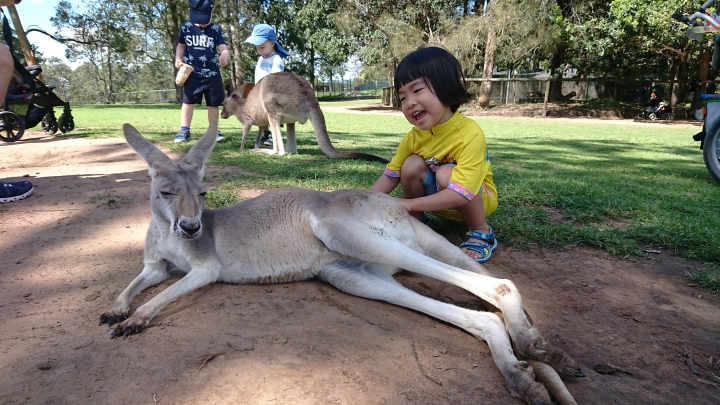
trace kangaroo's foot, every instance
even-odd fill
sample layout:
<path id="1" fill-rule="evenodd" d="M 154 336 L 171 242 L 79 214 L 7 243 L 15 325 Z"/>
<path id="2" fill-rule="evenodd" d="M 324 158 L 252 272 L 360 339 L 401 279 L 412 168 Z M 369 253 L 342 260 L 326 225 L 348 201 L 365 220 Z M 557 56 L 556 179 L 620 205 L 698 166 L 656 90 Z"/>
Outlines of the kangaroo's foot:
<path id="1" fill-rule="evenodd" d="M 278 153 L 275 151 L 271 149 L 266 149 L 261 148 L 257 149 L 254 149 L 252 150 L 253 152 L 269 154 L 270 155 L 274 155 L 276 154 L 281 156 L 286 154 L 284 153 Z"/>
<path id="2" fill-rule="evenodd" d="M 537 360 L 549 365 L 561 375 L 568 377 L 585 377 L 585 374 L 574 359 L 558 347 L 553 345 L 539 335 L 538 330 L 532 327 L 531 331 L 534 330 L 533 337 L 522 343 L 516 341 L 516 345 L 521 355 L 529 359 Z"/>
<path id="3" fill-rule="evenodd" d="M 528 404 L 533 405 L 551 405 L 552 403 L 548 392 L 544 386 L 536 381 L 533 369 L 526 361 L 518 361 L 506 372 L 503 375 L 511 395 L 519 398 L 523 400 Z"/>

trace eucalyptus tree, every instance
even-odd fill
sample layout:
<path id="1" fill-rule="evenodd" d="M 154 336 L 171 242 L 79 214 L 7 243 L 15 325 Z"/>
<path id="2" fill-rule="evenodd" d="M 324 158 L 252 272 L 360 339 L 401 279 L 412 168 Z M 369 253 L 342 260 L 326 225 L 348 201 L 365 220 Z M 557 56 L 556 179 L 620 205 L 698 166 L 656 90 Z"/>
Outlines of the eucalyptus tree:
<path id="1" fill-rule="evenodd" d="M 430 45 L 442 45 L 448 34 L 454 27 L 456 22 L 466 11 L 466 7 L 470 7 L 469 3 L 459 0 L 342 0 L 343 16 L 338 19 L 340 27 L 353 37 L 358 46 L 357 56 L 364 66 L 379 66 L 386 71 L 388 81 L 392 83 L 395 69 L 401 58 L 421 46 Z"/>
<path id="2" fill-rule="evenodd" d="M 344 67 L 350 56 L 356 53 L 358 49 L 357 43 L 352 36 L 347 34 L 344 29 L 344 16 L 342 6 L 342 0 L 294 0 L 299 12 L 295 15 L 290 45 L 297 50 L 306 65 L 302 66 L 296 62 L 294 67 L 307 75 L 312 83 L 317 77 L 317 69 L 332 82 L 334 75 L 343 73 Z"/>
<path id="3" fill-rule="evenodd" d="M 85 2 L 83 11 L 75 7 L 67 1 L 63 0 L 57 5 L 55 17 L 51 17 L 51 22 L 55 28 L 69 30 L 76 41 L 74 45 L 66 47 L 66 57 L 72 61 L 87 59 L 95 70 L 95 82 L 102 91 L 105 102 L 112 103 L 117 79 L 114 75 L 125 68 L 124 57 L 128 52 L 132 44 L 132 28 L 128 19 L 129 10 L 126 3 L 107 0 L 92 0 Z"/>

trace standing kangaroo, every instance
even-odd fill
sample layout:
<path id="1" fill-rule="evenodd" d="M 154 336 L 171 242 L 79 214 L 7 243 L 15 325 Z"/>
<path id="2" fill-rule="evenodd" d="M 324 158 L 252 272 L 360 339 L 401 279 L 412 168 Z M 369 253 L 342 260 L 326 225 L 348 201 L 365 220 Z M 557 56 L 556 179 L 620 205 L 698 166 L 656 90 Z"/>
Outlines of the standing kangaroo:
<path id="1" fill-rule="evenodd" d="M 126 141 L 148 163 L 151 180 L 150 205 L 152 217 L 146 239 L 143 270 L 118 297 L 112 307 L 100 317 L 100 324 L 116 325 L 111 336 L 125 336 L 143 331 L 162 308 L 184 294 L 214 282 L 239 283 L 280 283 L 318 278 L 349 294 L 384 301 L 421 312 L 461 328 L 486 342 L 511 394 L 535 405 L 551 405 L 549 393 L 534 377 L 544 379 L 553 396 L 564 405 L 575 403 L 556 373 L 578 378 L 584 375 L 573 359 L 548 341 L 531 324 L 523 309 L 521 296 L 512 281 L 492 277 L 488 271 L 430 228 L 411 216 L 396 199 L 385 194 L 362 189 L 327 192 L 296 188 L 277 189 L 227 208 L 204 210 L 205 187 L 202 182 L 205 161 L 215 144 L 217 126 L 217 121 L 177 164 L 128 124 L 123 127 Z M 502 317 L 494 313 L 471 310 L 435 300 L 411 291 L 392 277 L 403 269 L 437 279 L 467 290 L 500 310 Z M 131 300 L 143 290 L 166 280 L 173 264 L 188 274 L 142 305 L 129 317 Z M 277 243 L 290 237 L 293 243 Z M 522 359 L 516 357 L 511 340 Z"/>
<path id="2" fill-rule="evenodd" d="M 329 157 L 335 159 L 360 159 L 387 163 L 386 159 L 370 154 L 339 151 L 333 146 L 329 138 L 323 114 L 313 89 L 302 76 L 286 72 L 278 72 L 265 77 L 247 92 L 245 83 L 236 90 L 229 81 L 225 86 L 226 94 L 221 115 L 224 119 L 234 114 L 243 125 L 241 149 L 243 149 L 247 135 L 253 125 L 261 127 L 255 142 L 255 149 L 266 153 L 282 155 L 286 154 L 281 135 L 280 124 L 287 124 L 287 153 L 297 153 L 295 122 L 306 123 L 310 118 L 320 148 Z M 260 134 L 269 126 L 273 137 L 273 149 L 259 149 Z"/>

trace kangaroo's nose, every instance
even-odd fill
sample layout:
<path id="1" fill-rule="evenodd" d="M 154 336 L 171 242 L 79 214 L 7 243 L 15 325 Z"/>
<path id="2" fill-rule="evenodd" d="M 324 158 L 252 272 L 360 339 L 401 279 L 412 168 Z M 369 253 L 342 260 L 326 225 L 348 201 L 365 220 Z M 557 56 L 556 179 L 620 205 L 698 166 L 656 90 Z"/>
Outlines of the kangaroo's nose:
<path id="1" fill-rule="evenodd" d="M 199 221 L 184 221 L 180 223 L 180 228 L 190 236 L 192 236 L 196 234 L 200 229 L 201 225 Z"/>

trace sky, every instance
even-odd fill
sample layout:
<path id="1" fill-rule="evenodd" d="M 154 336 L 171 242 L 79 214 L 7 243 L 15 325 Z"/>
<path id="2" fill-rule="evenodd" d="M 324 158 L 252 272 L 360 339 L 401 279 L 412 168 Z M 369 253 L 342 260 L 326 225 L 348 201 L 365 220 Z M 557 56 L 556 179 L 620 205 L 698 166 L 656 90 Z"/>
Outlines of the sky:
<path id="1" fill-rule="evenodd" d="M 61 0 L 22 0 L 21 3 L 15 6 L 25 32 L 32 26 L 36 26 L 51 34 L 55 34 L 55 29 L 50 22 L 50 18 L 55 14 L 55 9 Z M 29 43 L 37 46 L 39 51 L 47 58 L 53 56 L 57 57 L 67 63 L 74 68 L 78 64 L 74 64 L 67 61 L 64 54 L 66 46 L 38 32 L 32 32 L 27 35 Z M 82 7 L 82 0 L 68 0 L 75 7 Z M 10 16 L 7 10 L 3 10 L 6 14 L 12 26 L 12 22 Z"/>

